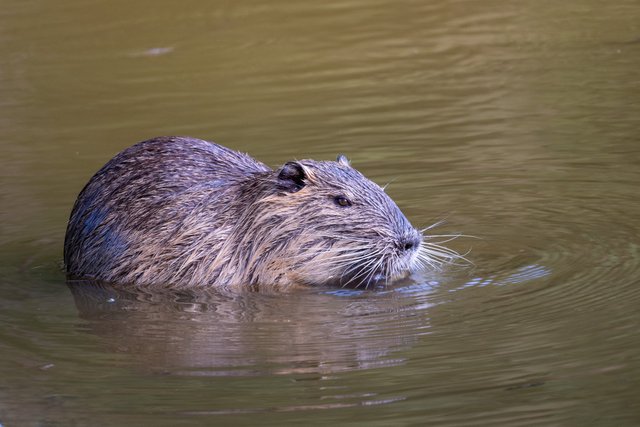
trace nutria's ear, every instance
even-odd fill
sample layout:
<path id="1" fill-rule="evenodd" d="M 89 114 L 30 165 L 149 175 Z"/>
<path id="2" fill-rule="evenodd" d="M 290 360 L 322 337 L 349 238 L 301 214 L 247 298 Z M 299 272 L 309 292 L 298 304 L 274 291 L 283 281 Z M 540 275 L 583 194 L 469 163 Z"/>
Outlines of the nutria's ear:
<path id="1" fill-rule="evenodd" d="M 278 176 L 278 183 L 280 187 L 289 192 L 296 192 L 302 189 L 306 184 L 305 179 L 307 179 L 307 175 L 303 166 L 297 162 L 287 162 L 280 170 Z"/>
<path id="2" fill-rule="evenodd" d="M 340 164 L 348 167 L 350 166 L 350 162 L 348 158 L 344 155 L 343 154 L 339 154 L 336 161 Z"/>

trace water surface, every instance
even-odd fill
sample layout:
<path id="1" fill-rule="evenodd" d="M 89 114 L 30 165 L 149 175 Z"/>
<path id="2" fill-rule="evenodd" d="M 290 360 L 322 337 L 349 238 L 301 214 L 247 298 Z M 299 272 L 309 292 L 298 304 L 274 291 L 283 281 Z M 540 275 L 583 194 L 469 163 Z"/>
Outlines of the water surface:
<path id="1" fill-rule="evenodd" d="M 442 2 L 335 0 L 323 2 L 158 2 L 4 0 L 0 18 L 0 425 L 281 425 L 285 423 L 357 425 L 519 425 L 634 426 L 640 424 L 640 204 L 638 194 L 640 179 L 640 7 L 635 0 L 604 4 L 594 1 L 446 1 Z M 73 201 L 88 178 L 115 153 L 140 139 L 173 134 L 197 136 L 248 152 L 273 167 L 295 158 L 333 159 L 342 152 L 366 175 L 383 185 L 413 223 L 420 228 L 447 219 L 434 233 L 464 233 L 479 239 L 459 238 L 448 245 L 468 255 L 473 265 L 424 273 L 380 291 L 313 289 L 285 295 L 258 293 L 164 293 L 67 283 L 60 267 L 65 226 Z"/>

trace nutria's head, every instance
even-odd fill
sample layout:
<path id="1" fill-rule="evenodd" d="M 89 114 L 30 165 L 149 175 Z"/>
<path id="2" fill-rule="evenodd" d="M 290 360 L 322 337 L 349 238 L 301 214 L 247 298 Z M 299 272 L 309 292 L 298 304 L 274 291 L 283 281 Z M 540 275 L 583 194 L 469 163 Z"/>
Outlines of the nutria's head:
<path id="1" fill-rule="evenodd" d="M 367 287 L 380 282 L 384 283 L 422 267 L 428 261 L 420 231 L 413 227 L 384 190 L 352 167 L 344 156 L 339 156 L 336 162 L 307 160 L 288 162 L 279 169 L 264 175 L 258 180 L 249 181 L 245 187 L 245 200 L 251 200 L 239 219 L 229 241 L 234 247 L 224 247 L 228 260 L 237 266 L 237 277 L 244 274 L 243 281 L 254 283 L 302 283 L 314 285 L 363 286 Z"/>

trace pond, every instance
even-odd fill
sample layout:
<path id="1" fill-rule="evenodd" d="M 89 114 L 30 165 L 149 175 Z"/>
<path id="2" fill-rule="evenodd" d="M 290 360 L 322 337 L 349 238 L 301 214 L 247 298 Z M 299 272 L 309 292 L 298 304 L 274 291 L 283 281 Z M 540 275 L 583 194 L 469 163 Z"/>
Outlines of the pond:
<path id="1" fill-rule="evenodd" d="M 640 8 L 636 0 L 604 4 L 596 1 L 448 0 L 439 2 L 360 0 L 240 2 L 206 1 L 4 0 L 0 13 L 0 425 L 284 425 L 524 425 L 635 426 L 640 424 Z M 377 290 L 308 289 L 289 293 L 235 292 L 157 292 L 67 283 L 62 267 L 64 231 L 73 202 L 86 181 L 114 154 L 133 143 L 159 135 L 188 135 L 210 140 L 250 154 L 274 168 L 293 158 L 334 159 L 343 152 L 356 168 L 386 189 L 416 227 L 445 221 L 428 233 L 465 235 L 446 244 L 465 255 L 471 263 L 426 272 Z"/>

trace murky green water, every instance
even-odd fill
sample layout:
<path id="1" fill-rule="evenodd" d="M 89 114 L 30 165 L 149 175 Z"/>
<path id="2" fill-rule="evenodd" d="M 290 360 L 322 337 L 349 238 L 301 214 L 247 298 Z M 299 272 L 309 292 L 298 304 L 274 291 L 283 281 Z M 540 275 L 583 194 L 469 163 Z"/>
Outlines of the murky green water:
<path id="1" fill-rule="evenodd" d="M 3 0 L 0 17 L 0 425 L 17 425 L 331 425 L 638 426 L 640 421 L 640 6 L 637 1 L 441 1 L 214 2 L 198 0 L 167 2 Z M 451 241 L 450 246 L 468 254 L 476 266 L 429 273 L 379 292 L 339 292 L 325 289 L 289 294 L 152 294 L 67 286 L 60 266 L 66 221 L 75 197 L 89 177 L 116 152 L 137 141 L 164 134 L 184 134 L 212 140 L 249 153 L 273 166 L 293 158 L 333 159 L 338 152 L 347 154 L 357 168 L 379 183 L 392 182 L 387 190 L 417 227 L 445 218 L 441 233 L 461 232 L 481 238 Z"/>

